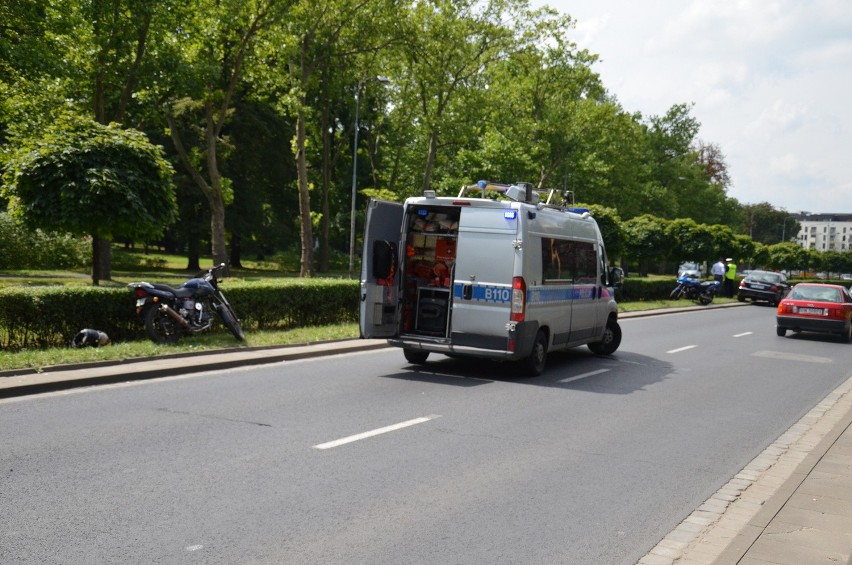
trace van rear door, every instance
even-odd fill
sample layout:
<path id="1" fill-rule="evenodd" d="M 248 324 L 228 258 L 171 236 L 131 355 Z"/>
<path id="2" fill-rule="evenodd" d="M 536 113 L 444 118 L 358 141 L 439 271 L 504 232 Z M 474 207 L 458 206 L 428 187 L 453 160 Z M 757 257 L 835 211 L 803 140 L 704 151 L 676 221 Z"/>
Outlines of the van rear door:
<path id="1" fill-rule="evenodd" d="M 361 272 L 359 320 L 361 338 L 374 338 L 393 337 L 398 334 L 398 291 L 400 278 L 399 267 L 399 248 L 404 208 L 401 204 L 378 200 L 371 200 L 367 208 Z"/>

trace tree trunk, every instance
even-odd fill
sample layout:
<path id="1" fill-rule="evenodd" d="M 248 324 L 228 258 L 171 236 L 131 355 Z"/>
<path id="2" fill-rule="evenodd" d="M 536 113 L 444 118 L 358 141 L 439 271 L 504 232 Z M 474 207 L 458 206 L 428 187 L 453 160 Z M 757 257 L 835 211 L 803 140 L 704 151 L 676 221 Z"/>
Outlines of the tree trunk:
<path id="1" fill-rule="evenodd" d="M 329 197 L 331 181 L 331 145 L 333 141 L 332 135 L 329 131 L 330 126 L 329 107 L 327 101 L 323 106 L 320 126 L 322 133 L 322 175 L 321 198 L 321 215 L 319 229 L 319 248 L 318 269 L 320 273 L 327 273 L 329 269 L 329 254 L 330 210 Z"/>
<path id="2" fill-rule="evenodd" d="M 430 188 L 432 172 L 436 158 L 438 139 L 438 133 L 437 128 L 434 128 L 431 133 L 429 143 L 421 193 Z"/>
<path id="3" fill-rule="evenodd" d="M 207 162 L 208 173 L 210 180 L 210 190 L 206 191 L 211 210 L 211 251 L 214 265 L 226 263 L 228 258 L 225 241 L 225 206 L 222 192 L 221 175 L 218 169 L 217 156 L 217 136 L 214 126 L 215 122 L 213 113 L 212 102 L 207 103 L 207 126 L 206 130 Z"/>
<path id="4" fill-rule="evenodd" d="M 92 281 L 94 286 L 99 286 L 100 281 L 105 280 L 111 280 L 111 244 L 110 240 L 97 236 L 93 236 L 92 243 Z"/>
<path id="5" fill-rule="evenodd" d="M 232 234 L 231 238 L 230 255 L 229 268 L 243 268 L 241 262 L 241 238 L 239 234 Z"/>
<path id="6" fill-rule="evenodd" d="M 187 270 L 197 272 L 201 270 L 200 265 L 200 242 L 198 237 L 192 236 L 187 242 L 187 257 L 188 261 L 187 266 Z"/>
<path id="7" fill-rule="evenodd" d="M 313 237 L 310 202 L 310 197 L 308 187 L 308 177 L 306 157 L 306 135 L 304 111 L 300 108 L 297 115 L 296 134 L 296 156 L 299 191 L 299 203 L 301 226 L 301 244 L 300 277 L 313 277 Z"/>

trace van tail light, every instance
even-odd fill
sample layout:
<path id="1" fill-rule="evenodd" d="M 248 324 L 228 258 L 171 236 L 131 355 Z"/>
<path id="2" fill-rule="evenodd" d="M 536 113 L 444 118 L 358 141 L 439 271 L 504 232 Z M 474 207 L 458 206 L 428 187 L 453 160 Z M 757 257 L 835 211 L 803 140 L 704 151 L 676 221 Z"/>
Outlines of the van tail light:
<path id="1" fill-rule="evenodd" d="M 512 284 L 511 307 L 511 313 L 510 320 L 516 322 L 523 322 L 525 318 L 526 284 L 523 277 L 513 277 Z"/>

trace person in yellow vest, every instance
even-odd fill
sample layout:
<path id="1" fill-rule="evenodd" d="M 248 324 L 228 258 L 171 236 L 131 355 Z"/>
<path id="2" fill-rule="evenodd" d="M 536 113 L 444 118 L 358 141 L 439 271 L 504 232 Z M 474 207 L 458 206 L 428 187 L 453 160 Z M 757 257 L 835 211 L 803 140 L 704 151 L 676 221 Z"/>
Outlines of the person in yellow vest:
<path id="1" fill-rule="evenodd" d="M 735 291 L 736 270 L 737 266 L 732 258 L 726 258 L 726 270 L 724 284 L 725 296 L 733 299 Z"/>

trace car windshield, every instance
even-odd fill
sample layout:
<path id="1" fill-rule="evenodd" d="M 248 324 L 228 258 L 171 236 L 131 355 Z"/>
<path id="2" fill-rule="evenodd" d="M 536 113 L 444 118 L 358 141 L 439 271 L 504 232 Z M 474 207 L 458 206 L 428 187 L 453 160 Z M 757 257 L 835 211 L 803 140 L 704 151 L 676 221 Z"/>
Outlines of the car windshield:
<path id="1" fill-rule="evenodd" d="M 820 301 L 823 302 L 841 302 L 841 294 L 839 290 L 832 288 L 815 287 L 806 286 L 802 287 L 796 287 L 791 293 L 790 298 L 794 299 Z"/>
<path id="2" fill-rule="evenodd" d="M 765 272 L 752 272 L 749 276 L 750 279 L 755 281 L 773 283 L 777 283 L 781 282 L 781 276 L 775 273 Z"/>

